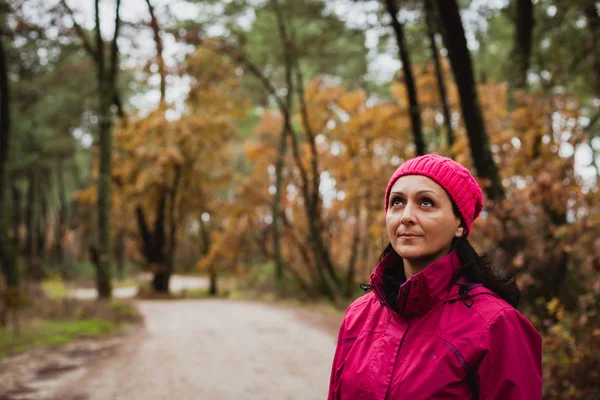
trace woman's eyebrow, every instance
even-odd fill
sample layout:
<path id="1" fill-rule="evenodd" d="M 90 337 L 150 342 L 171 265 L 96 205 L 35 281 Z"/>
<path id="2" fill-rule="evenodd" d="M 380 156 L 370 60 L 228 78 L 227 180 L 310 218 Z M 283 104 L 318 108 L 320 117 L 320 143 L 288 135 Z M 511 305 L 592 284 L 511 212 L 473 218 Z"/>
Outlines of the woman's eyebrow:
<path id="1" fill-rule="evenodd" d="M 439 194 L 432 190 L 426 189 L 425 189 L 418 191 L 417 194 L 429 193 L 433 193 L 434 195 L 439 196 Z"/>
<path id="2" fill-rule="evenodd" d="M 415 193 L 418 195 L 425 193 L 432 193 L 437 196 L 439 197 L 440 195 L 434 191 L 429 189 L 422 189 Z M 394 191 L 390 193 L 390 198 L 391 196 L 391 195 L 395 194 L 404 196 L 405 195 L 403 191 Z"/>

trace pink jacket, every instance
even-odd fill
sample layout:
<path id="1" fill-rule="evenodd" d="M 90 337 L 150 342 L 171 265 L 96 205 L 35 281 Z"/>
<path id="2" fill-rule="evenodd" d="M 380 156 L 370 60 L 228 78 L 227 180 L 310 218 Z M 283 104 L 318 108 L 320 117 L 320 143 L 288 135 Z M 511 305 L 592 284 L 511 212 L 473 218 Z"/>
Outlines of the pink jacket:
<path id="1" fill-rule="evenodd" d="M 470 398 L 508 400 L 517 399 L 540 399 L 542 395 L 541 360 L 541 336 L 523 315 L 482 285 L 468 285 L 468 294 L 459 293 L 459 284 L 450 285 L 454 271 L 461 265 L 454 251 L 413 276 L 400 286 L 398 298 L 399 314 L 388 306 L 383 291 L 383 271 L 398 261 L 399 256 L 394 251 L 380 262 L 370 280 L 372 291 L 353 302 L 348 308 L 341 326 L 330 379 L 329 400 L 466 399 Z"/>

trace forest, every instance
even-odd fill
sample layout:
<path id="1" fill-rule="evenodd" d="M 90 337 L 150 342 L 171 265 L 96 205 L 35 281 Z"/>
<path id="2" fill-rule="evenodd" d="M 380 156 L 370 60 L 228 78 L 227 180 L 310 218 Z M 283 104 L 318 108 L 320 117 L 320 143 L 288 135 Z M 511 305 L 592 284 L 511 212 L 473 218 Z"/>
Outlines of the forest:
<path id="1" fill-rule="evenodd" d="M 27 307 L 28 287 L 51 279 L 63 281 L 91 280 L 100 299 L 111 299 L 115 283 L 141 270 L 151 276 L 148 291 L 167 296 L 173 274 L 200 274 L 209 278 L 208 295 L 220 295 L 223 281 L 234 280 L 284 298 L 328 302 L 342 309 L 360 295 L 387 242 L 383 196 L 389 176 L 404 161 L 427 152 L 448 156 L 470 168 L 484 190 L 485 210 L 475 222 L 469 241 L 501 272 L 513 275 L 522 293 L 520 308 L 544 338 L 544 399 L 600 399 L 600 3 L 594 0 L 105 0 L 1 0 L 0 13 L 0 323 L 8 330 L 14 314 Z"/>

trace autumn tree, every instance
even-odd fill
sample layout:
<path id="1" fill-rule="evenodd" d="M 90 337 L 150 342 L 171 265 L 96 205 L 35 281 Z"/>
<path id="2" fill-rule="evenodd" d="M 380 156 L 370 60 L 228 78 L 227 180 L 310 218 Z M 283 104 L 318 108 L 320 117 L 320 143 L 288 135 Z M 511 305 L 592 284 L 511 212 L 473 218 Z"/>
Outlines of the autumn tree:
<path id="1" fill-rule="evenodd" d="M 170 277 L 174 268 L 177 237 L 183 228 L 192 222 L 205 229 L 206 221 L 202 221 L 202 214 L 219 215 L 219 211 L 210 206 L 212 197 L 225 190 L 229 175 L 228 146 L 235 133 L 236 120 L 242 116 L 240 108 L 244 100 L 237 92 L 239 83 L 232 66 L 224 62 L 214 53 L 201 49 L 187 57 L 185 73 L 191 80 L 191 88 L 182 115 L 173 121 L 168 118 L 169 113 L 177 112 L 165 103 L 161 103 L 158 108 L 146 117 L 133 119 L 115 131 L 115 164 L 119 166 L 112 175 L 117 187 L 116 199 L 117 208 L 128 209 L 127 215 L 135 216 L 141 251 L 154 275 L 153 287 L 156 292 L 168 292 Z M 201 234 L 199 240 L 205 248 L 201 252 L 207 255 L 212 241 L 208 231 Z"/>
<path id="2" fill-rule="evenodd" d="M 98 107 L 100 159 L 98 181 L 98 243 L 92 250 L 93 258 L 97 268 L 97 290 L 100 298 L 106 298 L 111 296 L 111 238 L 110 221 L 111 199 L 111 175 L 112 127 L 114 119 L 111 107 L 115 102 L 119 106 L 120 102 L 116 88 L 116 80 L 119 67 L 118 56 L 119 55 L 117 42 L 121 25 L 120 14 L 121 0 L 116 0 L 114 35 L 110 42 L 110 59 L 106 55 L 106 43 L 101 34 L 99 0 L 95 0 L 94 7 L 95 13 L 94 46 L 83 29 L 76 21 L 73 14 L 65 0 L 61 2 L 72 18 L 73 25 L 82 42 L 85 49 L 94 61 L 97 75 L 97 83 L 99 95 Z"/>

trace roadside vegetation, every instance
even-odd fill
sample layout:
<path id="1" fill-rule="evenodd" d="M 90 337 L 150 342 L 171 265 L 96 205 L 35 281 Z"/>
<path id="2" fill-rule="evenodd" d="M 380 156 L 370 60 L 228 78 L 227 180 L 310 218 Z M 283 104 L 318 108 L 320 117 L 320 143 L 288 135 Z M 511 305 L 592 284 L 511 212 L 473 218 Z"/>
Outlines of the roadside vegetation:
<path id="1" fill-rule="evenodd" d="M 122 300 L 80 300 L 68 297 L 68 290 L 62 280 L 55 278 L 44 281 L 40 284 L 28 284 L 21 292 L 17 308 L 7 312 L 0 304 L 0 312 L 5 326 L 0 329 L 0 359 L 18 353 L 40 346 L 55 346 L 75 340 L 101 337 L 122 332 L 128 327 L 137 325 L 143 321 L 135 306 L 131 302 Z"/>

